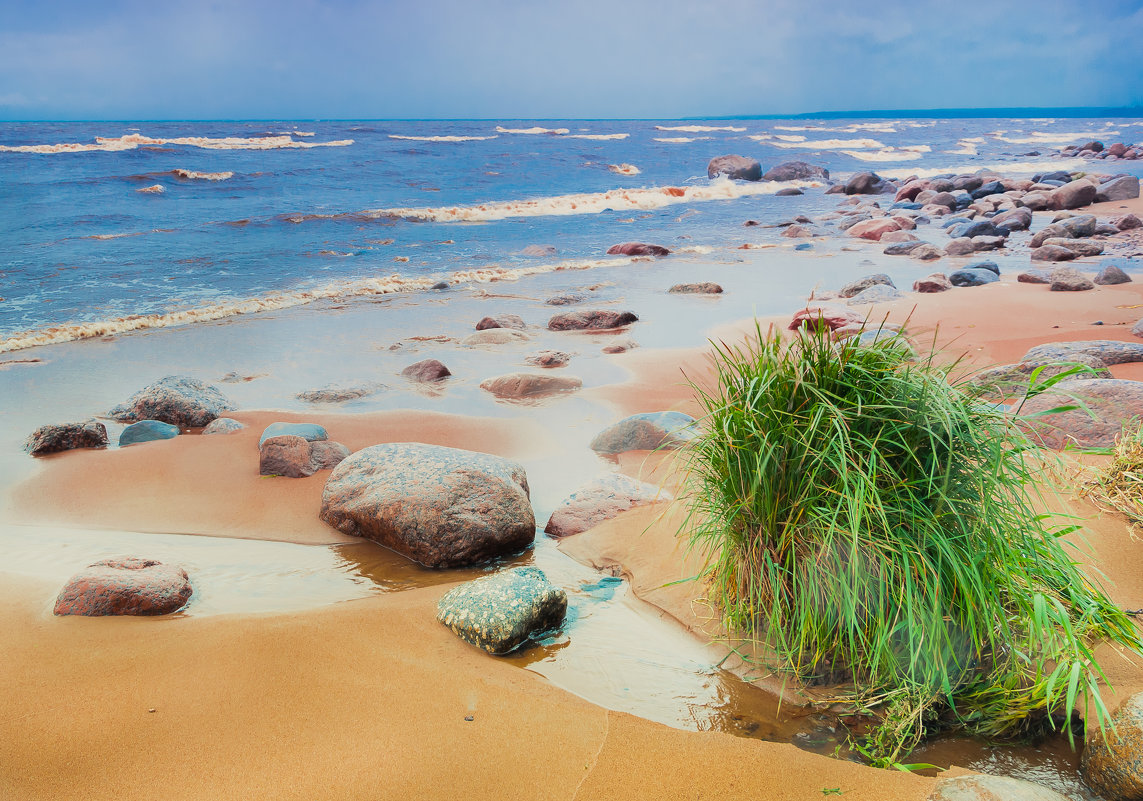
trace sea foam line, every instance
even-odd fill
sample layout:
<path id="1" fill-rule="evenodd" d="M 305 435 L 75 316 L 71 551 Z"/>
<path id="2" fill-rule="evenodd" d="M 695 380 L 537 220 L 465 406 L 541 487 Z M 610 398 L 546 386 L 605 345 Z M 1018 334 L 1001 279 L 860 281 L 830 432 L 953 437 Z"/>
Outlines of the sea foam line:
<path id="1" fill-rule="evenodd" d="M 427 290 L 439 281 L 439 277 L 412 278 L 394 274 L 389 276 L 338 281 L 314 289 L 272 293 L 260 297 L 215 303 L 161 314 L 131 315 L 99 321 L 65 324 L 13 334 L 0 341 L 0 353 L 138 331 L 215 321 L 240 315 L 288 309 L 324 300 L 335 300 Z M 494 266 L 452 272 L 447 279 L 451 285 L 466 285 L 518 280 L 529 276 L 557 272 L 587 270 L 602 267 L 621 267 L 637 262 L 636 258 L 621 257 L 608 259 L 576 260 L 513 268 Z"/>
<path id="2" fill-rule="evenodd" d="M 403 140 L 429 142 L 455 142 L 484 141 L 498 138 L 498 135 L 484 136 L 462 136 L 454 135 L 420 136 L 389 134 L 388 138 L 396 140 Z"/>
<path id="3" fill-rule="evenodd" d="M 69 143 L 11 146 L 0 145 L 0 152 L 48 154 L 100 151 L 105 152 L 115 152 L 133 150 L 142 146 L 163 145 L 182 145 L 217 150 L 309 149 L 319 147 L 335 147 L 348 146 L 354 143 L 352 139 L 322 142 L 299 142 L 286 135 L 277 135 L 245 138 L 237 137 L 212 138 L 204 137 L 156 138 L 134 133 L 118 137 L 95 137 L 95 143 Z"/>
<path id="4" fill-rule="evenodd" d="M 674 131 L 686 133 L 696 133 L 726 131 L 727 132 L 743 132 L 747 129 L 745 127 L 723 126 L 687 125 L 673 126 L 666 126 L 656 125 L 655 129 L 661 131 Z"/>
<path id="5" fill-rule="evenodd" d="M 500 133 L 530 135 L 539 135 L 543 134 L 558 135 L 569 134 L 569 129 L 563 128 L 550 129 L 537 126 L 524 129 L 514 129 L 498 126 L 494 129 Z"/>

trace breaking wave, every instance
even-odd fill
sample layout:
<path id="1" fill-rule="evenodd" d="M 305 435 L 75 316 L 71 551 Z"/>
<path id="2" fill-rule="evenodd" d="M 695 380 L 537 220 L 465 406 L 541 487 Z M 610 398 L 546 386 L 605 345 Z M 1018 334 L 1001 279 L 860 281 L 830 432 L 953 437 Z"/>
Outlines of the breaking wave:
<path id="1" fill-rule="evenodd" d="M 688 143 L 700 140 L 706 140 L 712 137 L 655 137 L 654 141 L 666 143 Z"/>
<path id="2" fill-rule="evenodd" d="M 234 172 L 230 171 L 218 172 L 213 173 L 188 170 L 180 168 L 176 168 L 169 173 L 178 178 L 185 180 L 223 181 L 234 177 Z"/>
<path id="3" fill-rule="evenodd" d="M 571 134 L 566 136 L 566 138 L 573 139 L 598 140 L 620 140 L 628 138 L 630 134 L 626 133 L 617 133 L 613 134 Z"/>
<path id="4" fill-rule="evenodd" d="M 396 140 L 418 141 L 429 142 L 456 142 L 479 141 L 489 140 L 498 138 L 498 135 L 486 136 L 457 136 L 453 135 L 441 136 L 417 136 L 389 134 L 388 138 Z"/>
<path id="5" fill-rule="evenodd" d="M 555 135 L 564 135 L 569 133 L 569 129 L 563 128 L 550 129 L 537 126 L 525 129 L 514 129 L 497 126 L 495 130 L 500 133 L 534 135 L 546 134 Z"/>
<path id="6" fill-rule="evenodd" d="M 612 172 L 618 174 L 630 176 L 638 175 L 642 172 L 637 166 L 626 163 L 622 163 L 620 164 L 612 164 L 608 165 L 608 169 Z"/>
<path id="7" fill-rule="evenodd" d="M 842 150 L 841 152 L 856 159 L 867 162 L 885 162 L 908 161 L 919 159 L 924 151 L 920 151 L 916 148 L 932 149 L 925 146 L 914 146 L 903 148 L 885 147 L 877 151 L 859 150 Z"/>
<path id="8" fill-rule="evenodd" d="M 723 131 L 732 132 L 743 132 L 747 129 L 745 127 L 723 126 L 686 125 L 674 126 L 666 126 L 656 125 L 655 129 L 661 131 L 674 131 L 686 133 L 698 133 Z"/>
<path id="9" fill-rule="evenodd" d="M 72 143 L 8 146 L 0 145 L 0 152 L 9 152 L 47 154 L 101 151 L 106 152 L 130 151 L 143 146 L 160 145 L 182 145 L 217 150 L 244 150 L 305 149 L 320 147 L 331 147 L 348 146 L 354 143 L 352 139 L 323 142 L 299 142 L 286 135 L 267 136 L 246 138 L 234 137 L 215 138 L 201 137 L 155 138 L 139 134 L 129 134 L 119 137 L 96 137 L 94 143 Z"/>
<path id="10" fill-rule="evenodd" d="M 798 137 L 796 142 L 793 138 L 777 137 L 787 141 L 775 142 L 769 142 L 773 146 L 781 148 L 792 148 L 822 150 L 835 149 L 879 149 L 886 148 L 884 144 L 874 139 L 842 139 L 812 140 L 806 141 L 804 137 Z"/>

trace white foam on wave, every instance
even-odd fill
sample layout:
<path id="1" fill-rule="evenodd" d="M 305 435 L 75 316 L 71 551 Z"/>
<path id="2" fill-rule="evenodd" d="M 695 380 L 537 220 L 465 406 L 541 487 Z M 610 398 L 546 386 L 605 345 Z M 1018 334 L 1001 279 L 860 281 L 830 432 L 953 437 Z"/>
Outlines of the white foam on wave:
<path id="1" fill-rule="evenodd" d="M 905 151 L 910 151 L 920 153 L 924 153 L 931 152 L 932 148 L 927 145 L 910 145 L 906 146 L 900 146 L 898 149 Z"/>
<path id="2" fill-rule="evenodd" d="M 177 177 L 186 180 L 192 180 L 221 181 L 230 179 L 234 176 L 234 172 L 230 171 L 218 172 L 213 173 L 209 172 L 200 172 L 180 168 L 176 168 L 170 172 Z"/>
<path id="3" fill-rule="evenodd" d="M 920 158 L 922 153 L 913 149 L 886 147 L 880 150 L 873 151 L 843 150 L 841 152 L 856 159 L 867 162 L 885 162 L 908 161 Z"/>
<path id="4" fill-rule="evenodd" d="M 630 133 L 616 133 L 612 134 L 569 134 L 565 138 L 603 141 L 610 140 L 621 140 L 629 137 Z"/>
<path id="5" fill-rule="evenodd" d="M 723 126 L 687 125 L 673 126 L 666 126 L 656 125 L 654 129 L 662 131 L 674 131 L 686 133 L 693 133 L 716 132 L 722 131 L 731 132 L 743 132 L 747 129 L 745 127 Z"/>
<path id="6" fill-rule="evenodd" d="M 614 173 L 629 176 L 639 175 L 641 171 L 637 166 L 626 163 L 622 163 L 620 164 L 612 164 L 608 165 L 608 169 Z"/>
<path id="7" fill-rule="evenodd" d="M 869 131 L 881 133 L 897 133 L 894 123 L 855 123 L 850 125 L 838 126 L 811 125 L 805 126 L 774 126 L 774 130 L 817 132 L 854 133 L 861 131 Z"/>
<path id="8" fill-rule="evenodd" d="M 776 138 L 784 142 L 788 142 L 793 143 L 806 141 L 806 137 L 802 135 L 776 135 Z"/>
<path id="9" fill-rule="evenodd" d="M 956 149 L 945 151 L 947 154 L 973 156 L 978 155 L 978 145 L 985 141 L 983 137 L 973 137 L 971 138 L 963 138 L 958 140 Z"/>
<path id="10" fill-rule="evenodd" d="M 975 163 L 942 166 L 920 169 L 907 168 L 879 170 L 877 174 L 889 178 L 903 178 L 913 176 L 920 178 L 951 174 L 971 174 L 982 170 L 999 173 L 1008 176 L 1028 175 L 1059 170 L 1072 170 L 1084 167 L 1087 163 L 1082 158 L 1042 161 Z"/>
<path id="11" fill-rule="evenodd" d="M 236 137 L 213 138 L 199 137 L 157 138 L 138 134 L 128 134 L 120 137 L 96 137 L 94 143 L 68 143 L 14 146 L 0 146 L 0 152 L 48 154 L 86 152 L 115 152 L 133 150 L 143 146 L 172 145 L 192 146 L 205 149 L 224 150 L 309 149 L 319 147 L 336 147 L 353 145 L 352 139 L 323 142 L 297 142 L 288 135 L 267 136 L 246 138 Z"/>
<path id="12" fill-rule="evenodd" d="M 816 150 L 843 149 L 847 148 L 854 149 L 875 149 L 886 148 L 883 143 L 873 139 L 840 139 L 818 140 L 807 140 L 803 137 L 797 137 L 796 140 L 768 143 L 776 147 L 788 149 L 811 149 Z M 779 139 L 787 139 L 780 136 Z"/>
<path id="13" fill-rule="evenodd" d="M 700 140 L 708 140 L 712 137 L 654 137 L 654 141 L 666 143 L 688 143 Z"/>
<path id="14" fill-rule="evenodd" d="M 138 193 L 143 193 L 160 194 L 166 191 L 164 187 L 160 184 L 156 184 L 151 186 L 140 188 L 135 191 Z"/>
<path id="15" fill-rule="evenodd" d="M 746 138 L 756 141 L 765 141 L 773 139 L 775 135 L 767 134 L 758 134 L 754 135 L 750 135 Z"/>
<path id="16" fill-rule="evenodd" d="M 438 136 L 421 136 L 401 135 L 389 134 L 388 138 L 396 140 L 418 141 L 425 142 L 457 142 L 480 141 L 489 140 L 498 138 L 498 135 L 486 136 L 458 136 L 454 135 Z"/>
<path id="17" fill-rule="evenodd" d="M 308 290 L 267 294 L 261 297 L 216 303 L 161 314 L 133 315 L 92 322 L 67 324 L 14 334 L 0 341 L 0 353 L 47 345 L 121 334 L 131 332 L 215 321 L 239 315 L 287 309 L 325 300 L 336 300 L 426 290 L 438 282 L 438 277 L 412 278 L 394 274 L 389 276 L 339 281 Z M 622 257 L 590 260 L 576 260 L 516 268 L 493 266 L 453 272 L 446 278 L 451 285 L 478 284 L 517 280 L 534 275 L 556 272 L 586 270 L 601 267 L 619 267 L 633 263 L 635 258 Z"/>
<path id="18" fill-rule="evenodd" d="M 379 219 L 403 219 L 415 221 L 446 222 L 486 222 L 516 217 L 561 216 L 595 214 L 609 211 L 651 210 L 678 204 L 736 199 L 740 197 L 771 194 L 788 187 L 821 186 L 817 181 L 766 182 L 735 182 L 725 178 L 719 178 L 700 185 L 677 187 L 672 186 L 637 189 L 617 189 L 606 192 L 573 194 L 526 200 L 499 201 L 470 206 L 377 209 L 365 211 L 351 216 Z M 306 215 L 305 219 L 320 218 L 324 215 Z"/>
<path id="19" fill-rule="evenodd" d="M 495 130 L 500 133 L 514 134 L 533 135 L 549 134 L 552 135 L 564 135 L 569 133 L 569 129 L 563 128 L 550 129 L 537 126 L 525 129 L 514 129 L 497 126 Z"/>
<path id="20" fill-rule="evenodd" d="M 1048 132 L 1034 131 L 1028 136 L 1008 137 L 1001 135 L 1007 131 L 996 131 L 995 138 L 1001 141 L 1014 144 L 1065 144 L 1081 140 L 1088 140 L 1111 135 L 1119 135 L 1119 131 L 1106 130 L 1094 132 Z"/>

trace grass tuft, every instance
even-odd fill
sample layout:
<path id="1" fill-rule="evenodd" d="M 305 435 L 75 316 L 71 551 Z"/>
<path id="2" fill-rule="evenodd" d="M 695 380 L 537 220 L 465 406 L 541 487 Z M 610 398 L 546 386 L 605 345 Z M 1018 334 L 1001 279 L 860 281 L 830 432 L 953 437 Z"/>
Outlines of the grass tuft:
<path id="1" fill-rule="evenodd" d="M 1108 464 L 1096 472 L 1084 484 L 1083 495 L 1103 510 L 1122 514 L 1127 520 L 1134 534 L 1143 529 L 1143 427 L 1132 430 L 1124 430 L 1117 438 Z"/>
<path id="2" fill-rule="evenodd" d="M 902 338 L 888 337 L 868 346 L 803 329 L 789 337 L 759 328 L 747 346 L 715 345 L 716 386 L 694 388 L 705 412 L 701 434 L 684 453 L 689 477 L 687 535 L 708 557 L 710 591 L 729 629 L 748 632 L 777 655 L 777 666 L 807 683 L 844 684 L 837 696 L 878 713 L 879 724 L 858 747 L 876 764 L 894 765 L 929 732 L 953 726 L 988 738 L 1016 737 L 1068 717 L 1077 704 L 1093 711 L 1102 728 L 1108 717 L 1099 695 L 1102 672 L 1092 653 L 1097 641 L 1109 640 L 1139 651 L 1141 643 L 1130 619 L 1079 569 L 1060 537 L 1075 527 L 1057 528 L 1036 510 L 1046 465 L 1010 416 L 948 382 L 948 370 L 927 359 L 917 362 Z"/>

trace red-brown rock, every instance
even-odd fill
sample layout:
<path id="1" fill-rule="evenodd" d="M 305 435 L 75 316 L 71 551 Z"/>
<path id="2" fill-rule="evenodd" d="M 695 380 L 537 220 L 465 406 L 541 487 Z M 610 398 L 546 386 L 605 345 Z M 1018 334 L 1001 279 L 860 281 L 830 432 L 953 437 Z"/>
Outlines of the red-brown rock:
<path id="1" fill-rule="evenodd" d="M 555 315 L 549 320 L 548 329 L 556 331 L 581 330 L 604 330 L 616 328 L 628 325 L 639 319 L 633 312 L 627 311 L 595 310 L 585 310 L 562 313 Z"/>
<path id="2" fill-rule="evenodd" d="M 856 223 L 847 230 L 848 236 L 875 241 L 879 241 L 884 234 L 894 231 L 900 230 L 901 226 L 897 221 L 891 218 L 877 218 Z"/>
<path id="3" fill-rule="evenodd" d="M 135 557 L 117 557 L 96 562 L 72 577 L 58 595 L 54 609 L 56 615 L 104 616 L 113 615 L 161 615 L 175 612 L 186 604 L 193 592 L 187 573 L 181 568 L 154 560 Z"/>
<path id="4" fill-rule="evenodd" d="M 913 291 L 920 293 L 933 293 L 947 291 L 953 287 L 947 276 L 941 273 L 935 273 L 925 278 L 919 279 L 913 283 Z"/>
<path id="5" fill-rule="evenodd" d="M 620 474 L 615 474 L 598 479 L 579 489 L 566 499 L 552 514 L 544 529 L 545 533 L 557 538 L 578 534 L 589 529 L 630 509 L 657 501 L 669 501 L 672 496 L 657 486 L 639 481 Z"/>
<path id="6" fill-rule="evenodd" d="M 653 244 L 637 242 L 628 242 L 614 245 L 605 252 L 609 255 L 640 256 L 651 256 L 660 257 L 669 255 L 670 251 L 666 248 L 662 246 Z"/>
<path id="7" fill-rule="evenodd" d="M 846 308 L 832 305 L 820 304 L 812 304 L 796 312 L 791 322 L 788 326 L 788 330 L 796 330 L 804 327 L 819 331 L 823 326 L 835 330 L 850 325 L 859 325 L 865 320 L 862 316 Z"/>
<path id="8" fill-rule="evenodd" d="M 442 363 L 435 359 L 426 359 L 407 366 L 401 371 L 401 375 L 414 381 L 421 382 L 431 382 L 438 381 L 451 375 L 451 371 Z"/>

